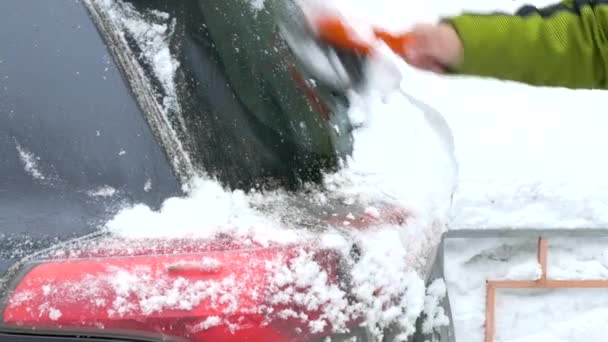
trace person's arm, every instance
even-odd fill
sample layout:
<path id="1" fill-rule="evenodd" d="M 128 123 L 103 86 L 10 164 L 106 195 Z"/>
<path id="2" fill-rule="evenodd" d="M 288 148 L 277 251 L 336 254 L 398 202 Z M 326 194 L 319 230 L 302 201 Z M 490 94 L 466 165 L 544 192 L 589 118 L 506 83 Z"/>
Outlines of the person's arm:
<path id="1" fill-rule="evenodd" d="M 458 64 L 448 69 L 451 73 L 482 76 L 517 81 L 540 86 L 560 86 L 572 88 L 608 88 L 608 0 L 573 0 L 542 8 L 537 8 L 530 6 L 523 7 L 514 14 L 464 14 L 443 20 L 453 26 L 461 40 L 462 46 L 462 55 Z"/>

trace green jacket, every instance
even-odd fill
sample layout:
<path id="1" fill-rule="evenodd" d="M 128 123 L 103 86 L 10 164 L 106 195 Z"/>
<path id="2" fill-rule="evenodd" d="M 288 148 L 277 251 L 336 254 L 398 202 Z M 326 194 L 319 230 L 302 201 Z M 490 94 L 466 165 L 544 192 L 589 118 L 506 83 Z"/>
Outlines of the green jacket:
<path id="1" fill-rule="evenodd" d="M 483 76 L 516 81 L 539 86 L 555 86 L 573 88 L 599 88 L 608 89 L 608 0 L 569 0 L 544 8 L 537 8 L 530 6 L 521 7 L 515 14 L 473 14 L 467 13 L 447 19 L 455 28 L 462 40 L 464 48 L 464 62 L 450 71 L 457 74 Z"/>

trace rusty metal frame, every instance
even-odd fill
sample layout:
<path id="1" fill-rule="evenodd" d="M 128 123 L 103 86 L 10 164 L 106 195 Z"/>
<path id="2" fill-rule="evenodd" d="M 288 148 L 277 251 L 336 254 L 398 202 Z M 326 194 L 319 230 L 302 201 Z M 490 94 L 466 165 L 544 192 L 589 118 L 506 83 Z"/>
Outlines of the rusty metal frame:
<path id="1" fill-rule="evenodd" d="M 495 331 L 495 323 L 496 289 L 548 289 L 593 288 L 608 288 L 608 279 L 602 280 L 552 280 L 548 278 L 547 266 L 548 256 L 548 241 L 542 237 L 538 238 L 537 257 L 541 270 L 540 279 L 525 281 L 491 280 L 486 280 L 486 311 L 485 334 L 485 342 L 493 342 Z"/>
<path id="2" fill-rule="evenodd" d="M 608 227 L 598 228 L 587 228 L 581 227 L 576 229 L 564 227 L 548 228 L 535 228 L 515 229 L 508 227 L 501 228 L 465 229 L 455 227 L 449 230 L 443 234 L 439 245 L 424 271 L 426 284 L 430 284 L 433 280 L 446 277 L 444 271 L 446 252 L 446 246 L 450 240 L 467 239 L 475 240 L 480 239 L 489 239 L 508 240 L 512 239 L 538 241 L 538 259 L 542 273 L 538 280 L 514 282 L 498 281 L 488 281 L 487 304 L 487 319 L 488 326 L 492 339 L 494 331 L 494 309 L 497 289 L 503 288 L 546 289 L 573 288 L 598 288 L 596 281 L 556 280 L 550 280 L 547 273 L 548 245 L 546 239 L 559 238 L 596 238 L 608 239 Z M 437 331 L 428 334 L 422 333 L 422 316 L 417 320 L 417 331 L 408 342 L 424 342 L 428 341 L 447 342 L 456 342 L 454 321 L 449 296 L 450 291 L 448 287 L 446 295 L 440 304 L 449 318 L 449 325 L 438 327 Z M 599 280 L 600 284 L 599 288 L 608 288 L 608 279 L 606 280 Z M 493 341 L 487 338 L 489 332 L 486 329 L 486 341 Z M 517 284 L 509 287 L 505 286 L 513 283 Z"/>

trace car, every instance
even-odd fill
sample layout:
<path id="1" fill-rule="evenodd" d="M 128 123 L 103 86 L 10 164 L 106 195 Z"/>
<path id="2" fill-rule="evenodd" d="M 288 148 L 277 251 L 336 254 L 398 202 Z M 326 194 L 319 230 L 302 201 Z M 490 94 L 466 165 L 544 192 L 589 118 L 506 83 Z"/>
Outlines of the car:
<path id="1" fill-rule="evenodd" d="M 403 333 L 396 319 L 365 325 L 367 305 L 404 304 L 393 293 L 383 294 L 382 286 L 364 289 L 382 300 L 359 304 L 350 268 L 361 258 L 357 243 L 347 240 L 346 253 L 306 240 L 283 244 L 253 240 L 218 231 L 211 237 L 120 237 L 104 226 L 127 206 L 141 204 L 160 211 L 168 199 L 187 195 L 199 176 L 234 192 L 288 191 L 279 201 L 291 203 L 281 219 L 295 225 L 319 227 L 348 221 L 351 229 L 364 230 L 383 223 L 403 225 L 408 215 L 403 209 L 380 204 L 376 213 L 356 204 L 333 201 L 311 202 L 305 189 L 319 185 L 324 172 L 339 170 L 340 160 L 351 152 L 353 127 L 346 114 L 349 102 L 340 89 L 314 79 L 291 53 L 269 11 L 235 1 L 207 1 L 111 0 L 46 2 L 7 0 L 0 2 L 0 155 L 0 341 L 311 341 L 370 340 Z"/>

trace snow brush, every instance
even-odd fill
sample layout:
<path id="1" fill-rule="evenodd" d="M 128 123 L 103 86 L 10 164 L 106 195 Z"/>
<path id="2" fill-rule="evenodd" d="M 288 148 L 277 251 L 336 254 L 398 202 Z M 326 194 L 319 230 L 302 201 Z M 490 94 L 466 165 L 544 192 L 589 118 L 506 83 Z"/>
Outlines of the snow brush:
<path id="1" fill-rule="evenodd" d="M 395 34 L 379 28 L 363 23 L 359 24 L 352 20 L 348 20 L 333 10 L 325 8 L 314 1 L 283 0 L 279 2 L 277 13 L 277 19 L 281 34 L 298 62 L 300 69 L 323 84 L 337 91 L 342 91 L 355 88 L 364 83 L 366 76 L 364 70 L 365 62 L 380 48 L 379 43 L 384 43 L 399 56 L 404 56 L 406 49 L 415 41 L 410 33 Z"/>
<path id="2" fill-rule="evenodd" d="M 371 27 L 366 37 L 352 26 L 347 24 L 344 19 L 336 15 L 322 15 L 312 20 L 313 28 L 321 41 L 332 46 L 351 51 L 367 56 L 374 52 L 373 40 L 379 40 L 383 42 L 395 53 L 400 56 L 404 55 L 407 48 L 415 42 L 412 34 L 408 32 L 399 34 L 394 33 L 375 27 Z"/>

